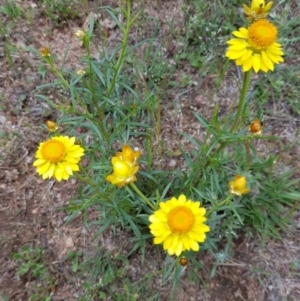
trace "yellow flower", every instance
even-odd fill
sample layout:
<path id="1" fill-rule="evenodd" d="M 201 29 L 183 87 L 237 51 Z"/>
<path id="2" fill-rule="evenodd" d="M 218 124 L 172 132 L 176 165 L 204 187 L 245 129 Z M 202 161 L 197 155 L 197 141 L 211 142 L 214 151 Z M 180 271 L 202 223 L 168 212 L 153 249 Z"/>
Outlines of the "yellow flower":
<path id="1" fill-rule="evenodd" d="M 252 134 L 252 135 L 256 136 L 260 136 L 262 134 L 263 130 L 263 125 L 258 118 L 255 118 L 251 123 L 248 128 L 248 129 Z"/>
<path id="2" fill-rule="evenodd" d="M 52 177 L 56 179 L 57 181 L 66 180 L 73 174 L 73 171 L 78 171 L 79 169 L 78 163 L 80 159 L 84 154 L 84 149 L 79 146 L 75 144 L 75 137 L 61 136 L 56 137 L 52 137 L 52 138 L 40 143 L 38 149 L 36 153 L 36 159 L 33 164 L 36 168 L 39 175 L 41 175 L 44 180 Z"/>
<path id="3" fill-rule="evenodd" d="M 273 1 L 267 3 L 267 5 L 265 4 L 265 0 L 252 0 L 250 9 L 247 5 L 243 4 L 243 6 L 244 12 L 248 19 L 252 20 L 256 20 L 260 18 L 265 18 L 267 17 L 269 12 L 273 5 Z"/>
<path id="4" fill-rule="evenodd" d="M 234 180 L 229 182 L 229 193 L 239 196 L 241 196 L 250 192 L 250 188 L 246 188 L 247 184 L 246 178 L 244 176 L 238 175 L 234 178 Z"/>
<path id="5" fill-rule="evenodd" d="M 232 39 L 227 42 L 229 46 L 225 56 L 232 60 L 235 60 L 237 65 L 242 66 L 244 73 L 252 68 L 253 68 L 256 73 L 260 70 L 267 72 L 270 70 L 274 71 L 274 65 L 284 61 L 282 57 L 284 55 L 281 44 L 276 42 L 277 36 L 277 27 L 265 19 L 261 19 L 251 24 L 248 29 L 244 28 L 240 28 L 238 31 L 234 31 L 233 34 L 236 38 Z"/>
<path id="6" fill-rule="evenodd" d="M 53 121 L 49 120 L 46 121 L 46 125 L 47 127 L 49 132 L 55 132 L 58 128 L 57 124 Z"/>
<path id="7" fill-rule="evenodd" d="M 160 208 L 154 212 L 154 214 L 149 217 L 150 224 L 149 228 L 154 237 L 154 244 L 159 244 L 163 243 L 163 248 L 167 251 L 169 255 L 173 255 L 180 256 L 181 253 L 187 250 L 199 251 L 199 242 L 204 242 L 206 238 L 206 234 L 205 233 L 210 231 L 210 228 L 203 223 L 207 220 L 204 216 L 206 212 L 205 208 L 200 207 L 200 202 L 194 202 L 190 200 L 187 200 L 185 195 L 180 195 L 178 199 L 174 197 L 167 201 L 159 204 Z"/>
<path id="8" fill-rule="evenodd" d="M 129 145 L 124 145 L 121 152 L 116 152 L 116 156 L 112 157 L 111 162 L 113 166 L 113 173 L 107 176 L 106 180 L 117 186 L 119 188 L 123 186 L 132 182 L 136 181 L 137 179 L 135 175 L 139 169 L 139 166 L 137 160 L 141 154 L 140 151 L 135 152 L 131 149 Z"/>
<path id="9" fill-rule="evenodd" d="M 48 48 L 44 47 L 43 46 L 40 50 L 41 55 L 44 57 L 49 57 L 50 56 L 50 52 Z"/>

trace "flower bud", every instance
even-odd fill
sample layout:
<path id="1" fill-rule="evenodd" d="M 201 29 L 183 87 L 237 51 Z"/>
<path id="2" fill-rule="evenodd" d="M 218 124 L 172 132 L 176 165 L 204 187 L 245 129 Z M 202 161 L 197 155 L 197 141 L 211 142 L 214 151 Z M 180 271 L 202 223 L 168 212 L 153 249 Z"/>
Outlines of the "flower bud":
<path id="1" fill-rule="evenodd" d="M 50 52 L 48 48 L 44 47 L 43 46 L 40 50 L 41 55 L 44 57 L 49 57 L 50 56 Z"/>
<path id="2" fill-rule="evenodd" d="M 256 136 L 260 136 L 262 133 L 263 129 L 263 125 L 258 118 L 255 118 L 251 123 L 248 128 L 248 129 L 252 134 L 252 135 Z"/>
<path id="3" fill-rule="evenodd" d="M 238 175 L 234 178 L 234 180 L 229 182 L 229 193 L 239 196 L 241 196 L 250 192 L 250 188 L 246 188 L 247 184 L 246 178 L 244 176 Z"/>
<path id="4" fill-rule="evenodd" d="M 182 266 L 186 266 L 188 263 L 188 259 L 185 257 L 181 257 L 179 261 L 179 264 Z"/>
<path id="5" fill-rule="evenodd" d="M 80 29 L 79 29 L 77 30 L 76 30 L 74 34 L 75 34 L 75 37 L 76 35 L 79 39 L 83 39 L 84 38 L 86 34 L 85 31 L 84 31 Z"/>
<path id="6" fill-rule="evenodd" d="M 87 72 L 83 69 L 78 69 L 76 73 L 78 74 L 76 75 L 83 75 Z"/>
<path id="7" fill-rule="evenodd" d="M 48 131 L 53 132 L 55 132 L 58 128 L 57 124 L 53 121 L 49 120 L 48 121 L 47 119 L 46 124 Z"/>

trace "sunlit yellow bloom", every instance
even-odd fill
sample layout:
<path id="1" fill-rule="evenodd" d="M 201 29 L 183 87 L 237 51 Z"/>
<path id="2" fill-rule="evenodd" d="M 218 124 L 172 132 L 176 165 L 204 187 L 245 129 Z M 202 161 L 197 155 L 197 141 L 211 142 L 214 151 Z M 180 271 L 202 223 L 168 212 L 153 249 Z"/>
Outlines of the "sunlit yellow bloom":
<path id="1" fill-rule="evenodd" d="M 207 220 L 204 216 L 206 212 L 205 208 L 201 207 L 199 202 L 194 202 L 191 200 L 187 200 L 185 195 L 180 195 L 178 199 L 174 197 L 167 201 L 159 204 L 160 208 L 153 213 L 149 218 L 150 224 L 149 228 L 154 237 L 154 244 L 163 244 L 163 248 L 167 251 L 169 255 L 173 255 L 180 256 L 181 253 L 187 250 L 199 251 L 199 243 L 205 241 L 206 237 L 205 233 L 210 231 L 210 228 L 203 223 Z"/>
<path id="2" fill-rule="evenodd" d="M 267 17 L 269 12 L 273 5 L 273 1 L 267 3 L 267 5 L 265 4 L 265 0 L 252 0 L 250 8 L 247 5 L 243 4 L 243 6 L 244 12 L 248 19 L 255 20 L 256 20 L 260 18 L 265 18 Z"/>
<path id="3" fill-rule="evenodd" d="M 57 181 L 66 180 L 73 174 L 73 171 L 78 171 L 79 169 L 78 163 L 84 154 L 84 149 L 79 146 L 75 144 L 75 137 L 61 136 L 56 137 L 52 137 L 52 138 L 40 143 L 38 149 L 36 153 L 36 159 L 33 164 L 36 168 L 39 175 L 41 175 L 44 180 L 52 177 L 56 179 Z"/>
<path id="4" fill-rule="evenodd" d="M 238 175 L 234 178 L 234 180 L 229 182 L 229 193 L 239 196 L 241 196 L 250 192 L 250 188 L 246 188 L 247 184 L 246 178 L 244 176 Z"/>
<path id="5" fill-rule="evenodd" d="M 86 32 L 80 29 L 79 29 L 75 31 L 74 34 L 76 36 L 80 39 L 83 39 L 85 37 L 86 33 Z"/>
<path id="6" fill-rule="evenodd" d="M 50 56 L 50 52 L 48 48 L 44 47 L 43 46 L 40 50 L 41 55 L 44 57 L 49 57 Z"/>
<path id="7" fill-rule="evenodd" d="M 248 129 L 252 134 L 252 135 L 256 136 L 260 136 L 262 134 L 263 130 L 263 125 L 258 118 L 255 118 L 251 123 L 248 128 Z"/>
<path id="8" fill-rule="evenodd" d="M 107 176 L 106 180 L 119 187 L 119 188 L 123 186 L 132 182 L 136 181 L 137 179 L 135 175 L 139 169 L 139 166 L 137 160 L 141 154 L 140 151 L 136 151 L 136 152 L 131 149 L 129 145 L 124 145 L 121 152 L 116 152 L 116 156 L 112 157 L 111 162 L 113 166 L 113 173 Z"/>
<path id="9" fill-rule="evenodd" d="M 58 129 L 58 125 L 53 121 L 49 120 L 46 121 L 46 125 L 47 127 L 49 132 L 54 132 Z"/>
<path id="10" fill-rule="evenodd" d="M 252 68 L 253 68 L 256 73 L 260 70 L 267 72 L 270 70 L 274 71 L 274 65 L 284 61 L 282 57 L 284 55 L 281 44 L 276 42 L 278 32 L 276 26 L 265 19 L 260 19 L 260 20 L 253 22 L 248 29 L 244 28 L 240 28 L 238 31 L 234 31 L 233 34 L 236 38 L 231 39 L 227 43 L 229 46 L 226 55 L 229 59 L 234 60 L 238 66 L 242 66 L 244 73 Z"/>

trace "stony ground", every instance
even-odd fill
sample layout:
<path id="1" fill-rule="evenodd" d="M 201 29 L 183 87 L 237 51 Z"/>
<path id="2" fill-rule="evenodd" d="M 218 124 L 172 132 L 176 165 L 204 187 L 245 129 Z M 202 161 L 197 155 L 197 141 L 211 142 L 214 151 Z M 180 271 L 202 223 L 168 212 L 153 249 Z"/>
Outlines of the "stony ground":
<path id="1" fill-rule="evenodd" d="M 0 164 L 0 296 L 0 300 L 28 300 L 39 283 L 33 279 L 16 275 L 18 263 L 11 255 L 19 251 L 24 246 L 41 246 L 45 251 L 44 260 L 53 280 L 51 285 L 43 289 L 52 294 L 52 300 L 75 300 L 83 293 L 82 278 L 73 273 L 67 255 L 67 251 L 81 251 L 87 254 L 95 254 L 96 249 L 102 248 L 116 254 L 120 247 L 119 240 L 125 241 L 128 234 L 121 231 L 114 235 L 108 231 L 102 236 L 95 238 L 93 228 L 86 229 L 81 215 L 66 225 L 67 212 L 61 210 L 75 193 L 76 179 L 63 183 L 41 180 L 36 174 L 32 166 L 33 159 L 37 144 L 45 137 L 45 132 L 41 126 L 47 119 L 55 119 L 55 112 L 35 97 L 34 91 L 37 86 L 43 83 L 40 58 L 28 47 L 39 49 L 43 46 L 51 46 L 51 51 L 61 63 L 64 54 L 63 49 L 70 48 L 65 61 L 69 68 L 77 69 L 81 67 L 80 57 L 85 53 L 73 34 L 76 29 L 84 27 L 89 14 L 86 9 L 76 18 L 57 26 L 44 15 L 39 1 L 16 1 L 25 11 L 34 10 L 34 15 L 31 21 L 21 18 L 11 34 L 11 41 L 20 49 L 12 55 L 12 64 L 9 64 L 3 50 L 0 45 Z M 186 269 L 182 274 L 181 288 L 177 290 L 175 300 L 180 301 L 196 300 L 219 301 L 300 301 L 300 216 L 298 211 L 293 217 L 293 223 L 280 241 L 268 240 L 264 248 L 254 239 L 244 238 L 235 242 L 234 252 L 231 260 L 217 267 L 214 279 L 208 276 L 214 263 L 211 254 L 204 254 L 198 259 L 204 261 L 204 269 L 198 272 L 204 281 L 193 285 L 185 279 Z M 188 133 L 200 132 L 196 122 L 191 122 L 191 109 L 208 115 L 211 107 L 209 81 L 194 85 L 178 94 L 168 94 L 169 98 L 182 105 L 169 107 L 164 113 L 165 127 L 161 136 L 175 152 L 179 137 L 171 129 L 178 127 Z M 146 13 L 161 19 L 160 39 L 167 38 L 168 32 L 167 19 L 177 20 L 176 31 L 182 28 L 183 17 L 180 8 L 180 1 L 158 1 L 145 1 Z M 271 104 L 274 108 L 274 114 L 267 119 L 270 127 L 276 124 L 277 134 L 287 143 L 296 137 L 299 126 L 299 117 L 292 115 L 284 106 Z M 141 267 L 138 254 L 131 256 L 127 273 L 133 282 L 149 270 L 153 270 L 151 248 L 145 264 Z M 281 154 L 282 162 L 288 169 L 291 165 L 300 167 L 299 148 L 294 148 L 289 152 L 278 149 L 278 145 L 274 145 Z M 113 46 L 119 39 L 119 33 L 105 16 L 101 16 L 99 20 L 109 33 L 109 41 Z M 158 280 L 153 282 L 151 289 L 159 292 L 162 300 L 169 300 L 170 284 L 162 286 Z M 225 85 L 215 97 L 224 99 L 223 106 L 236 92 L 236 88 Z M 50 91 L 50 98 L 54 99 L 59 96 L 60 91 Z M 172 167 L 181 164 L 179 160 L 175 162 L 168 162 L 167 166 Z M 116 1 L 102 1 L 103 5 L 116 5 Z M 94 2 L 89 2 L 91 12 L 98 5 Z M 93 219 L 98 213 L 91 210 L 89 218 Z M 156 259 L 159 267 L 164 260 L 162 256 Z M 198 77 L 191 70 L 191 75 L 197 84 Z M 146 300 L 141 295 L 139 300 Z M 10 20 L 4 19 L 7 25 Z"/>

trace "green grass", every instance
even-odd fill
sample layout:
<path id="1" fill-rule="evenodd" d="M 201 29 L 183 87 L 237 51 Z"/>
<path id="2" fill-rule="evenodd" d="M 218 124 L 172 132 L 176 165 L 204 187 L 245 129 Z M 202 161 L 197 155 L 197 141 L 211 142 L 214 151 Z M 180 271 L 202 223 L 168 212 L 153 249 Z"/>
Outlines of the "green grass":
<path id="1" fill-rule="evenodd" d="M 84 4 L 85 8 L 88 5 L 86 0 L 82 1 L 70 0 L 58 0 L 54 1 L 48 0 L 42 0 L 41 2 L 43 9 L 44 14 L 53 22 L 58 25 L 66 24 L 69 20 L 77 19 Z"/>
<path id="2" fill-rule="evenodd" d="M 18 266 L 16 271 L 16 275 L 20 276 L 23 281 L 28 282 L 36 283 L 33 290 L 30 295 L 28 301 L 51 301 L 51 291 L 57 286 L 58 282 L 54 279 L 52 277 L 46 265 L 45 252 L 43 248 L 39 247 L 34 247 L 24 246 L 19 252 L 12 255 L 16 261 Z"/>
<path id="3" fill-rule="evenodd" d="M 114 255 L 104 250 L 99 250 L 94 257 L 86 258 L 79 266 L 78 274 L 86 275 L 89 270 L 88 276 L 83 284 L 84 294 L 77 300 L 82 301 L 94 300 L 98 298 L 101 300 L 107 300 L 107 298 L 111 298 L 114 300 L 124 301 L 145 300 L 159 300 L 159 292 L 151 292 L 151 287 L 153 284 L 153 278 L 156 276 L 148 272 L 146 275 L 141 275 L 135 280 L 131 280 L 127 275 L 130 268 L 130 263 L 127 256 L 119 254 Z"/>

